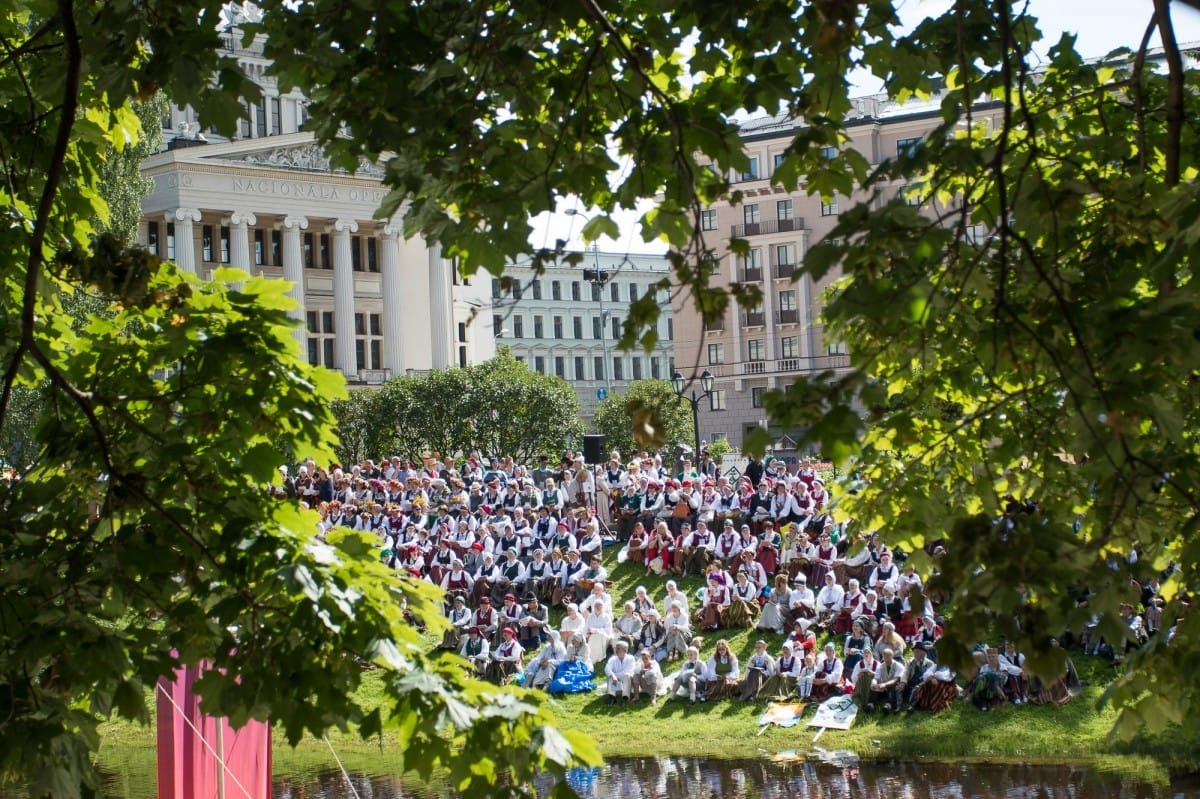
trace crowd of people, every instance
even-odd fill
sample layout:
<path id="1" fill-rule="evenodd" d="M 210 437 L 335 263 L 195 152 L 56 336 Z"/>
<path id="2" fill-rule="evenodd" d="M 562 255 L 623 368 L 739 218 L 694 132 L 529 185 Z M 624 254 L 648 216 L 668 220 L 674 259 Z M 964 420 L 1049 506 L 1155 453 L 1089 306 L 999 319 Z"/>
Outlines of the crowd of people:
<path id="1" fill-rule="evenodd" d="M 699 462 L 644 453 L 627 460 L 615 451 L 604 464 L 587 464 L 580 453 L 568 453 L 553 467 L 545 457 L 532 469 L 508 459 L 471 454 L 461 461 L 431 453 L 419 464 L 399 458 L 324 469 L 309 461 L 283 473 L 281 492 L 319 510 L 321 535 L 335 527 L 376 532 L 386 562 L 407 578 L 429 581 L 445 590 L 445 613 L 450 626 L 439 646 L 459 653 L 480 676 L 502 684 L 516 680 L 531 688 L 548 688 L 564 663 L 585 663 L 595 670 L 610 703 L 645 701 L 791 698 L 815 703 L 838 694 L 852 694 L 865 711 L 944 710 L 963 694 L 983 711 L 1005 702 L 1069 702 L 1079 682 L 1071 666 L 1052 684 L 1032 678 L 1014 645 L 978 646 L 975 671 L 961 688 L 956 674 L 937 660 L 942 623 L 936 602 L 911 603 L 924 581 L 914 567 L 902 564 L 877 534 L 853 531 L 828 513 L 830 496 L 817 463 L 751 460 L 744 474 L 722 475 L 705 453 Z M 639 585 L 630 598 L 612 597 L 605 561 L 632 564 L 654 588 Z M 720 631 L 742 628 L 761 631 L 752 654 L 742 663 Z M 676 583 L 685 576 L 703 578 L 703 589 L 689 598 Z M 605 559 L 605 545 L 620 555 Z M 706 639 L 716 640 L 705 658 Z"/>

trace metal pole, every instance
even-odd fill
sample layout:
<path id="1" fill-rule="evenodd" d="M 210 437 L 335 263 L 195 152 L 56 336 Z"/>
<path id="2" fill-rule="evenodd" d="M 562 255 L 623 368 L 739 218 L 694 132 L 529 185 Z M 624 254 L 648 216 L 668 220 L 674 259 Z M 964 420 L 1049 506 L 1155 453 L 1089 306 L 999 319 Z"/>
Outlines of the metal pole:
<path id="1" fill-rule="evenodd" d="M 605 281 L 602 281 L 598 246 L 596 242 L 593 246 L 596 284 L 600 289 L 599 296 L 601 323 L 600 329 L 603 357 L 603 365 L 601 377 L 604 383 L 607 394 L 611 394 L 611 386 L 609 378 L 609 359 L 606 330 L 608 321 L 604 310 L 604 295 Z"/>
<path id="2" fill-rule="evenodd" d="M 693 454 L 693 460 L 694 466 L 698 469 L 700 461 L 700 451 L 701 437 L 699 428 L 698 413 L 698 409 L 700 400 L 693 389 L 690 402 L 692 407 L 693 422 L 695 439 L 694 442 L 695 446 Z"/>

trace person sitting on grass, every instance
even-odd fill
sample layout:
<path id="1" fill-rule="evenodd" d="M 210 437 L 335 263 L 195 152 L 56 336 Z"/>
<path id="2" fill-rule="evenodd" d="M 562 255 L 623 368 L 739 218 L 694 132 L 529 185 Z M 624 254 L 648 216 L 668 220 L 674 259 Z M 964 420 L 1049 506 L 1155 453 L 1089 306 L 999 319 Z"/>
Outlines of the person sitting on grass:
<path id="1" fill-rule="evenodd" d="M 791 642 L 785 641 L 782 646 L 781 656 L 775 661 L 775 673 L 765 682 L 759 695 L 774 699 L 786 699 L 797 692 L 797 682 L 803 666 L 804 654 L 802 650 L 797 654 Z"/>
<path id="2" fill-rule="evenodd" d="M 613 636 L 612 618 L 607 613 L 603 602 L 597 599 L 593 604 L 591 613 L 587 614 L 582 634 L 588 646 L 588 664 L 595 664 L 600 662 L 604 659 Z"/>
<path id="3" fill-rule="evenodd" d="M 928 646 L 919 640 L 913 645 L 910 659 L 905 667 L 904 678 L 904 687 L 902 699 L 904 706 L 909 710 L 914 709 L 914 694 L 926 679 L 932 679 L 936 666 L 933 660 L 928 657 Z"/>
<path id="4" fill-rule="evenodd" d="M 844 668 L 852 671 L 862 657 L 864 652 L 872 648 L 872 642 L 866 631 L 863 621 L 859 619 L 854 622 L 850 634 L 846 637 L 843 648 Z"/>
<path id="5" fill-rule="evenodd" d="M 606 704 L 613 705 L 619 698 L 624 704 L 628 704 L 632 695 L 632 681 L 636 666 L 635 660 L 629 653 L 628 643 L 619 639 L 614 646 L 614 653 L 608 660 L 604 670 L 606 678 L 607 694 Z"/>
<path id="6" fill-rule="evenodd" d="M 648 698 L 651 706 L 657 706 L 657 697 L 659 689 L 663 681 L 663 673 L 651 649 L 643 649 L 640 654 L 638 662 L 635 667 L 631 685 L 634 698 L 639 700 L 644 696 Z"/>
<path id="7" fill-rule="evenodd" d="M 836 646 L 831 642 L 825 645 L 822 655 L 817 660 L 811 695 L 814 701 L 822 701 L 841 692 L 842 685 L 843 665 L 836 653 Z"/>
<path id="8" fill-rule="evenodd" d="M 836 583 L 836 578 L 832 572 L 825 572 L 823 579 L 824 585 L 815 597 L 816 607 L 816 619 L 815 624 L 820 628 L 824 629 L 831 626 L 835 618 L 841 610 L 845 591 L 841 586 Z"/>
<path id="9" fill-rule="evenodd" d="M 876 668 L 874 678 L 871 683 L 870 696 L 867 706 L 868 712 L 873 712 L 877 706 L 881 706 L 882 712 L 887 713 L 900 709 L 900 700 L 903 688 L 904 667 L 896 658 L 891 648 L 883 649 L 882 658 Z"/>
<path id="10" fill-rule="evenodd" d="M 717 630 L 722 626 L 723 618 L 726 608 L 730 605 L 731 597 L 728 587 L 724 583 L 724 575 L 714 572 L 709 576 L 697 617 L 701 630 Z"/>
<path id="11" fill-rule="evenodd" d="M 517 640 L 515 628 L 505 627 L 502 631 L 503 642 L 493 650 L 491 661 L 488 670 L 488 679 L 499 685 L 507 685 L 518 672 L 522 670 L 524 651 Z"/>
<path id="12" fill-rule="evenodd" d="M 775 633 L 782 634 L 789 609 L 791 593 L 788 583 L 787 573 L 781 572 L 775 576 L 773 585 L 770 589 L 765 602 L 762 607 L 756 629 Z"/>
<path id="13" fill-rule="evenodd" d="M 675 549 L 675 539 L 672 535 L 666 522 L 659 522 L 654 526 L 654 531 L 647 539 L 645 552 L 646 572 L 647 576 L 651 574 L 661 575 L 672 569 Z"/>
<path id="14" fill-rule="evenodd" d="M 643 625 L 643 621 L 636 611 L 636 605 L 634 601 L 627 601 L 624 605 L 623 614 L 613 622 L 615 640 L 624 640 L 631 648 L 635 650 Z"/>
<path id="15" fill-rule="evenodd" d="M 563 643 L 559 632 L 552 630 L 548 634 L 548 639 L 546 643 L 534 658 L 529 661 L 525 668 L 523 686 L 529 688 L 545 688 L 554 678 L 559 664 L 567 659 L 566 647 Z"/>
<path id="16" fill-rule="evenodd" d="M 1001 667 L 1010 677 L 1010 683 L 1015 686 L 1016 696 L 1013 700 L 1014 704 L 1022 704 L 1029 701 L 1029 685 L 1025 670 L 1025 656 L 1017 651 L 1015 643 L 1006 640 L 1003 651 L 999 653 L 998 660 Z"/>
<path id="17" fill-rule="evenodd" d="M 1004 687 L 1008 677 L 1000 667 L 998 662 L 989 662 L 987 650 L 976 650 L 972 654 L 976 664 L 975 673 L 967 684 L 966 691 L 975 707 L 985 712 L 1004 703 L 1006 699 Z"/>
<path id="18" fill-rule="evenodd" d="M 774 659 L 768 654 L 765 641 L 757 640 L 754 653 L 747 661 L 746 673 L 738 687 L 738 694 L 743 701 L 754 701 L 758 699 L 766 683 L 775 673 L 776 664 Z"/>
<path id="19" fill-rule="evenodd" d="M 462 645 L 460 655 L 468 661 L 473 676 L 480 677 L 484 676 L 488 665 L 489 657 L 489 645 L 480 628 L 472 625 L 468 630 L 468 634 Z"/>
<path id="20" fill-rule="evenodd" d="M 667 654 L 668 660 L 675 660 L 686 655 L 687 650 L 692 639 L 692 633 L 689 619 L 683 607 L 678 603 L 671 603 L 663 625 L 665 630 Z"/>
<path id="21" fill-rule="evenodd" d="M 692 705 L 699 701 L 704 701 L 704 694 L 707 689 L 707 677 L 706 664 L 699 659 L 699 650 L 693 646 L 689 646 L 679 671 L 674 680 L 669 699 L 674 699 L 680 690 L 685 690 Z"/>
<path id="22" fill-rule="evenodd" d="M 668 654 L 667 645 L 667 636 L 665 627 L 659 618 L 657 610 L 652 607 L 645 613 L 645 621 L 639 634 L 638 640 L 630 646 L 635 647 L 640 651 L 649 650 L 657 662 L 667 658 Z"/>
<path id="23" fill-rule="evenodd" d="M 738 659 L 736 655 L 730 648 L 726 639 L 718 639 L 714 651 L 707 662 L 706 675 L 708 682 L 708 687 L 703 698 L 707 700 L 717 700 L 729 695 L 736 690 L 740 681 L 740 672 Z"/>
<path id="24" fill-rule="evenodd" d="M 749 579 L 746 571 L 738 571 L 735 578 L 735 582 L 730 592 L 730 602 L 724 613 L 724 622 L 727 627 L 747 629 L 753 627 L 761 611 L 761 607 L 758 602 L 759 591 Z"/>

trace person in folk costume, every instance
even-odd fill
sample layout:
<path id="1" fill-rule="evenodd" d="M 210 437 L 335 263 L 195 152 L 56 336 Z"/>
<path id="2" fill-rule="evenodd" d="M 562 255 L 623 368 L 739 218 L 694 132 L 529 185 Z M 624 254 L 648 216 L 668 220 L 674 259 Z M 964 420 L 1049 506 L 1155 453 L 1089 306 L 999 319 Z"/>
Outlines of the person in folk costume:
<path id="1" fill-rule="evenodd" d="M 518 672 L 522 671 L 524 650 L 516 639 L 516 632 L 514 628 L 504 627 L 501 633 L 502 642 L 491 651 L 491 661 L 488 668 L 487 679 L 498 685 L 507 685 Z"/>
<path id="2" fill-rule="evenodd" d="M 998 661 L 1001 667 L 1010 678 L 1009 683 L 1014 690 L 1013 704 L 1022 704 L 1029 701 L 1029 683 L 1025 669 L 1025 656 L 1017 650 L 1015 643 L 1007 640 L 998 655 Z M 913 644 L 914 657 L 917 645 L 926 646 L 919 641 Z"/>
<path id="3" fill-rule="evenodd" d="M 638 659 L 629 654 L 628 644 L 624 641 L 617 641 L 614 646 L 614 654 L 607 659 L 604 670 L 607 696 L 606 703 L 612 706 L 618 699 L 624 704 L 628 704 L 632 696 L 632 682 Z"/>
<path id="4" fill-rule="evenodd" d="M 563 643 L 561 634 L 555 630 L 548 630 L 547 635 L 548 640 L 535 657 L 526 664 L 525 671 L 525 677 L 522 683 L 523 687 L 538 689 L 547 687 L 554 678 L 559 664 L 565 661 L 567 657 L 566 648 Z"/>
<path id="5" fill-rule="evenodd" d="M 476 539 L 475 533 L 471 529 L 470 523 L 464 515 L 454 527 L 452 535 L 448 539 L 449 546 L 459 558 L 463 558 Z"/>
<path id="6" fill-rule="evenodd" d="M 744 701 L 756 701 L 759 697 L 766 684 L 775 673 L 776 665 L 775 659 L 767 652 L 766 641 L 759 640 L 754 643 L 754 652 L 746 662 L 745 676 L 741 680 L 737 690 L 739 697 Z"/>
<path id="7" fill-rule="evenodd" d="M 645 527 L 655 526 L 659 518 L 660 514 L 663 510 L 666 498 L 660 481 L 652 478 L 647 481 L 646 488 L 642 496 L 639 512 L 639 518 Z"/>
<path id="8" fill-rule="evenodd" d="M 644 529 L 648 529 L 643 521 L 638 518 L 642 513 L 642 507 L 645 494 L 641 483 L 632 478 L 632 472 L 625 484 L 620 490 L 616 503 L 617 525 L 618 538 L 623 541 L 628 540 L 636 523 L 641 523 Z"/>
<path id="9" fill-rule="evenodd" d="M 696 616 L 701 630 L 717 630 L 722 626 L 724 614 L 731 601 L 731 592 L 725 582 L 724 575 L 718 572 L 713 572 L 709 576 L 701 603 L 701 607 Z"/>
<path id="10" fill-rule="evenodd" d="M 425 559 L 416 545 L 409 545 L 403 548 L 404 554 L 404 558 L 398 563 L 398 568 L 407 573 L 414 578 L 419 580 L 427 577 Z"/>
<path id="11" fill-rule="evenodd" d="M 833 574 L 834 565 L 839 560 L 836 546 L 832 543 L 830 534 L 823 530 L 819 536 L 815 554 L 811 568 L 810 581 L 815 585 L 823 585 L 827 574 Z"/>
<path id="12" fill-rule="evenodd" d="M 604 601 L 597 600 L 592 602 L 589 611 L 584 618 L 583 636 L 587 646 L 587 659 L 590 664 L 595 664 L 603 660 L 607 653 L 608 646 L 613 637 L 613 619 L 606 611 Z"/>
<path id="13" fill-rule="evenodd" d="M 851 631 L 853 621 L 858 618 L 861 613 L 861 606 L 865 600 L 865 596 L 860 589 L 859 580 L 851 579 L 848 585 L 848 590 L 844 592 L 842 602 L 834 619 L 831 632 L 838 635 L 845 635 Z"/>
<path id="14" fill-rule="evenodd" d="M 556 547 L 555 540 L 559 523 L 557 518 L 550 515 L 548 508 L 539 507 L 532 525 L 534 538 L 545 550 L 550 551 Z"/>
<path id="15" fill-rule="evenodd" d="M 650 535 L 646 544 L 645 559 L 647 577 L 649 574 L 662 575 L 673 568 L 675 545 L 675 540 L 666 524 L 664 523 L 655 527 L 654 532 Z"/>
<path id="16" fill-rule="evenodd" d="M 933 674 L 937 667 L 936 663 L 929 657 L 925 645 L 914 645 L 911 656 L 905 667 L 904 676 L 904 686 L 901 699 L 902 704 L 908 709 L 914 709 L 914 695 L 925 680 L 933 678 Z"/>
<path id="17" fill-rule="evenodd" d="M 827 643 L 824 648 L 822 655 L 817 659 L 816 670 L 810 695 L 814 701 L 822 701 L 842 691 L 843 663 L 837 656 L 835 644 Z"/>
<path id="18" fill-rule="evenodd" d="M 881 658 L 883 648 L 891 648 L 898 658 L 902 660 L 908 643 L 897 633 L 893 624 L 889 621 L 884 621 L 880 626 L 874 647 L 876 656 Z"/>
<path id="19" fill-rule="evenodd" d="M 612 618 L 614 614 L 613 595 L 608 591 L 605 583 L 601 581 L 597 581 L 592 590 L 580 603 L 582 607 L 587 608 L 594 607 L 594 604 L 598 601 L 604 605 L 604 613 Z"/>
<path id="20" fill-rule="evenodd" d="M 741 550 L 741 543 L 740 538 L 731 521 L 726 521 L 723 525 L 721 533 L 717 535 L 714 547 L 714 556 L 724 562 L 732 563 Z"/>
<path id="21" fill-rule="evenodd" d="M 577 541 L 575 536 L 571 531 L 571 526 L 568 521 L 564 520 L 557 523 L 557 530 L 551 542 L 551 547 L 566 553 L 577 550 Z"/>
<path id="22" fill-rule="evenodd" d="M 789 609 L 785 621 L 785 628 L 790 629 L 797 621 L 803 621 L 805 630 L 811 621 L 817 614 L 817 596 L 808 585 L 806 576 L 801 572 L 793 579 L 793 586 L 789 602 Z"/>
<path id="23" fill-rule="evenodd" d="M 480 511 L 485 503 L 482 483 L 478 482 L 472 482 L 470 486 L 468 497 L 468 505 L 470 513 L 475 514 Z"/>
<path id="24" fill-rule="evenodd" d="M 749 497 L 747 511 L 753 531 L 757 534 L 761 533 L 763 521 L 772 518 L 774 497 L 773 490 L 773 482 L 769 479 L 764 477 L 758 483 L 758 491 Z"/>
<path id="25" fill-rule="evenodd" d="M 744 508 L 742 504 L 742 496 L 738 491 L 738 487 L 729 483 L 725 478 L 721 478 L 722 484 L 717 487 L 717 496 L 714 506 L 714 520 L 722 524 L 726 518 L 733 521 L 736 525 L 740 523 L 744 514 Z"/>
<path id="26" fill-rule="evenodd" d="M 550 606 L 558 605 L 555 598 L 556 593 L 560 594 L 567 565 L 567 561 L 560 550 L 552 549 L 549 557 L 546 561 L 548 573 L 539 588 L 541 601 Z"/>
<path id="27" fill-rule="evenodd" d="M 898 585 L 900 570 L 892 561 L 892 556 L 891 552 L 886 551 L 881 554 L 879 564 L 872 569 L 867 580 L 867 585 L 878 587 L 883 583 L 895 589 Z"/>
<path id="28" fill-rule="evenodd" d="M 441 580 L 438 584 L 446 592 L 448 597 L 455 596 L 469 596 L 474 588 L 475 579 L 466 569 L 463 562 L 456 559 L 452 563 L 451 568 L 445 572 Z"/>
<path id="29" fill-rule="evenodd" d="M 554 478 L 548 476 L 541 494 L 540 501 L 542 506 L 547 507 L 552 514 L 559 515 L 563 512 L 566 507 L 566 500 L 565 495 L 562 491 L 556 484 Z"/>
<path id="30" fill-rule="evenodd" d="M 658 613 L 657 609 L 652 606 L 643 614 L 644 624 L 634 645 L 641 651 L 649 650 L 656 661 L 662 661 L 668 657 L 667 636 L 667 630 Z"/>
<path id="31" fill-rule="evenodd" d="M 477 604 L 484 598 L 491 598 L 495 588 L 499 583 L 501 576 L 501 568 L 491 553 L 485 552 L 483 556 L 483 560 L 472 591 L 473 602 Z"/>
<path id="32" fill-rule="evenodd" d="M 515 631 L 520 618 L 523 612 L 523 607 L 518 603 L 516 595 L 512 593 L 508 593 L 503 596 L 498 605 L 494 605 L 498 616 L 498 630 L 493 636 L 492 643 L 493 653 L 502 641 L 500 631 L 506 628 L 511 628 Z"/>
<path id="33" fill-rule="evenodd" d="M 760 613 L 760 605 L 757 601 L 760 591 L 749 579 L 746 571 L 738 571 L 735 576 L 733 584 L 729 591 L 730 601 L 723 615 L 723 621 L 726 626 L 732 628 L 752 628 Z"/>
<path id="34" fill-rule="evenodd" d="M 864 599 L 857 609 L 851 613 L 852 623 L 857 621 L 863 624 L 868 633 L 873 634 L 877 632 L 880 619 L 881 607 L 876 590 L 871 589 L 864 592 Z"/>
<path id="35" fill-rule="evenodd" d="M 669 602 L 667 612 L 663 618 L 667 655 L 668 661 L 673 661 L 683 656 L 690 644 L 693 637 L 691 623 L 685 606 L 678 602 Z"/>
<path id="36" fill-rule="evenodd" d="M 683 573 L 703 574 L 708 564 L 712 561 L 715 552 L 716 538 L 707 528 L 705 523 L 699 522 L 693 532 L 683 542 Z"/>
<path id="37" fill-rule="evenodd" d="M 526 588 L 527 592 L 539 597 L 543 597 L 544 585 L 554 578 L 550 563 L 546 560 L 544 551 L 541 546 L 535 545 L 532 550 L 532 556 L 526 567 Z"/>
<path id="38" fill-rule="evenodd" d="M 466 571 L 471 574 L 473 578 L 477 577 L 485 565 L 484 555 L 489 554 L 487 548 L 487 544 L 491 543 L 490 539 L 485 540 L 478 540 L 471 544 L 463 558 L 463 566 Z"/>
<path id="39" fill-rule="evenodd" d="M 589 559 L 588 567 L 576 574 L 574 581 L 577 591 L 577 596 L 582 596 L 593 589 L 596 584 L 603 585 L 607 577 L 607 570 L 603 567 L 600 554 L 592 554 Z"/>
<path id="40" fill-rule="evenodd" d="M 528 593 L 522 597 L 523 609 L 517 621 L 518 640 L 527 651 L 541 644 L 546 638 L 546 633 L 549 627 L 548 609 L 539 602 L 536 594 Z"/>
<path id="41" fill-rule="evenodd" d="M 525 567 L 518 558 L 516 550 L 511 548 L 506 550 L 504 557 L 499 563 L 500 577 L 493 587 L 492 594 L 494 600 L 510 593 L 519 593 L 523 592 L 526 580 L 526 572 Z"/>
<path id="42" fill-rule="evenodd" d="M 471 625 L 472 613 L 466 606 L 465 596 L 461 594 L 455 594 L 451 603 L 451 607 L 447 613 L 447 619 L 452 627 L 445 633 L 439 649 L 459 651 L 467 635 L 467 630 Z"/>
<path id="43" fill-rule="evenodd" d="M 455 561 L 459 561 L 459 559 L 451 548 L 449 540 L 442 538 L 438 543 L 429 563 L 429 570 L 430 579 L 436 584 L 441 584 L 443 578 Z"/>
<path id="44" fill-rule="evenodd" d="M 842 690 L 852 695 L 855 702 L 860 708 L 864 708 L 869 701 L 871 685 L 875 678 L 881 660 L 870 650 L 865 650 L 853 668 L 847 666 L 843 659 L 843 681 Z"/>
<path id="45" fill-rule="evenodd" d="M 569 495 L 580 507 L 591 508 L 597 508 L 597 480 L 591 469 L 587 468 L 582 459 L 577 459 L 573 466 L 574 473 L 572 490 Z M 605 516 L 609 515 L 606 509 Z"/>
<path id="46" fill-rule="evenodd" d="M 904 603 L 886 583 L 876 588 L 879 599 L 879 611 L 878 616 L 880 621 L 889 620 L 898 625 L 904 613 Z M 910 629 L 910 637 L 912 632 Z"/>
<path id="47" fill-rule="evenodd" d="M 637 612 L 635 602 L 627 601 L 624 606 L 622 615 L 616 618 L 613 623 L 613 627 L 615 640 L 623 640 L 632 648 L 636 647 L 642 628 L 644 624 L 641 617 Z"/>
<path id="48" fill-rule="evenodd" d="M 594 555 L 602 555 L 603 540 L 600 534 L 599 520 L 589 511 L 579 510 L 580 525 L 577 547 L 580 551 L 581 557 L 589 559 Z"/>
<path id="49" fill-rule="evenodd" d="M 565 564 L 563 568 L 561 582 L 556 595 L 552 601 L 553 605 L 570 603 L 583 596 L 577 586 L 577 579 L 589 566 L 580 559 L 578 550 L 572 549 L 567 552 Z"/>
<path id="50" fill-rule="evenodd" d="M 716 487 L 715 481 L 710 478 L 702 480 L 701 488 L 696 496 L 696 520 L 703 520 L 712 527 L 714 524 L 723 526 L 725 515 L 718 519 L 718 514 L 721 509 L 721 496 Z"/>
<path id="51" fill-rule="evenodd" d="M 769 519 L 778 528 L 791 521 L 798 513 L 795 495 L 789 491 L 788 485 L 782 480 L 774 483 L 771 499 Z M 763 523 L 768 520 L 764 518 Z"/>
<path id="52" fill-rule="evenodd" d="M 532 553 L 535 546 L 540 546 L 540 541 L 535 540 L 533 527 L 526 518 L 525 511 L 519 507 L 513 511 L 512 528 L 517 540 L 517 549 L 523 562 L 529 561 L 532 557 Z"/>
<path id="53" fill-rule="evenodd" d="M 761 565 L 768 576 L 772 575 L 778 570 L 782 548 L 782 537 L 773 524 L 764 523 L 762 531 L 757 540 L 754 558 Z M 742 530 L 744 550 L 746 546 L 745 541 L 747 537 L 748 530 Z"/>
<path id="54" fill-rule="evenodd" d="M 634 527 L 629 537 L 625 552 L 627 561 L 632 563 L 645 564 L 650 536 L 640 522 L 635 522 Z M 646 566 L 646 575 L 650 573 L 649 567 Z"/>
<path id="55" fill-rule="evenodd" d="M 749 582 L 756 591 L 756 598 L 768 588 L 769 582 L 768 574 L 761 564 L 755 558 L 755 550 L 743 548 L 739 553 L 734 572 L 735 579 L 739 573 L 746 573 Z"/>
<path id="56" fill-rule="evenodd" d="M 657 659 L 654 656 L 653 650 L 647 648 L 640 651 L 638 659 L 631 682 L 631 689 L 634 699 L 648 698 L 650 706 L 655 707 L 658 701 L 658 693 L 663 682 L 663 675 Z"/>
<path id="57" fill-rule="evenodd" d="M 719 639 L 716 644 L 715 648 L 706 665 L 707 688 L 704 695 L 704 700 L 716 700 L 729 695 L 736 691 L 740 682 L 740 669 L 737 656 L 730 648 L 726 639 Z"/>
<path id="58" fill-rule="evenodd" d="M 846 637 L 843 647 L 843 661 L 844 669 L 852 671 L 859 661 L 863 659 L 864 653 L 873 649 L 873 642 L 866 627 L 861 620 L 855 620 L 850 634 Z"/>
<path id="59" fill-rule="evenodd" d="M 485 677 L 488 668 L 490 651 L 490 646 L 487 639 L 483 634 L 483 630 L 476 626 L 470 626 L 468 630 L 468 634 L 462 644 L 459 654 L 466 659 L 474 676 L 479 677 Z"/>
<path id="60" fill-rule="evenodd" d="M 786 573 L 780 573 L 776 575 L 763 604 L 756 629 L 774 633 L 780 635 L 784 632 L 790 606 L 791 592 Z"/>
<path id="61" fill-rule="evenodd" d="M 681 484 L 676 480 L 668 479 L 664 487 L 663 502 L 656 515 L 656 520 L 666 521 L 673 533 L 678 534 L 683 524 L 691 522 L 689 504 L 683 493 Z"/>
<path id="62" fill-rule="evenodd" d="M 785 640 L 782 645 L 780 656 L 774 662 L 774 672 L 763 684 L 757 695 L 771 699 L 785 699 L 789 698 L 797 693 L 797 683 L 804 664 L 804 658 L 803 653 L 795 654 L 793 644 Z"/>

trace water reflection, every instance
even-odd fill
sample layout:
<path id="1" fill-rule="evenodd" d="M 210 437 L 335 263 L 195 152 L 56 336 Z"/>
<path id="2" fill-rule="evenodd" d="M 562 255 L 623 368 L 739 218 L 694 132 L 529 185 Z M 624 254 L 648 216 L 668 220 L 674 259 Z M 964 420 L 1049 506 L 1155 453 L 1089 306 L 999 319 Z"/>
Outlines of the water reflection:
<path id="1" fill-rule="evenodd" d="M 693 758 L 651 758 L 615 760 L 596 770 L 575 769 L 568 781 L 584 799 L 983 799 L 1146 799 L 1168 795 L 1179 799 L 1200 796 L 1200 781 L 1177 781 L 1168 788 L 1143 782 L 1137 775 L 1102 773 L 1083 767 L 936 763 L 854 763 L 846 757 L 829 762 L 809 758 L 794 762 L 705 760 Z M 442 799 L 450 795 L 394 775 L 351 774 L 352 789 L 340 772 L 332 771 L 276 779 L 274 790 L 275 799 Z M 538 783 L 539 795 L 546 796 L 554 785 L 548 780 Z"/>

